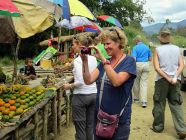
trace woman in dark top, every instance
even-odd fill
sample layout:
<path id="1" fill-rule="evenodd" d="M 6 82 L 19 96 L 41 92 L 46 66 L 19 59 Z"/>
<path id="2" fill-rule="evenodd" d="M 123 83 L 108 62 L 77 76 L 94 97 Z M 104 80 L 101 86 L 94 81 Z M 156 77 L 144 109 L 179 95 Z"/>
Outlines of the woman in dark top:
<path id="1" fill-rule="evenodd" d="M 88 65 L 87 56 L 83 55 L 81 56 L 83 63 L 83 77 L 86 84 L 90 84 L 97 80 L 97 88 L 98 90 L 96 104 L 95 127 L 97 122 L 97 116 L 99 108 L 99 100 L 101 84 L 104 72 L 106 73 L 106 77 L 104 80 L 103 94 L 100 107 L 101 110 L 111 115 L 120 114 L 121 110 L 125 107 L 124 111 L 120 117 L 118 127 L 115 132 L 113 136 L 110 140 L 118 140 L 116 139 L 124 140 L 128 140 L 130 131 L 131 112 L 132 100 L 132 94 L 131 90 L 136 76 L 136 66 L 134 58 L 125 54 L 122 50 L 127 43 L 127 39 L 124 33 L 121 29 L 117 28 L 111 28 L 102 32 L 99 37 L 104 45 L 108 55 L 112 57 L 107 60 L 100 52 L 96 47 L 91 47 L 96 50 L 95 56 L 100 59 L 102 63 L 100 63 L 96 69 L 91 73 L 89 72 Z M 95 140 L 107 140 L 107 138 L 100 137 L 95 134 L 94 136 Z"/>

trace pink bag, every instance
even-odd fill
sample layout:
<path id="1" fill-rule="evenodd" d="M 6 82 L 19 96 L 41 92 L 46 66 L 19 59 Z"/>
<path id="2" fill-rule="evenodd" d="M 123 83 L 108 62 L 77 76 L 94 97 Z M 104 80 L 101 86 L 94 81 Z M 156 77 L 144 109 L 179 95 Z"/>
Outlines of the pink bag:
<path id="1" fill-rule="evenodd" d="M 119 115 L 109 115 L 108 113 L 104 112 L 100 109 L 97 116 L 98 122 L 97 120 L 96 129 L 96 135 L 103 138 L 112 138 L 118 126 L 119 119 Z"/>

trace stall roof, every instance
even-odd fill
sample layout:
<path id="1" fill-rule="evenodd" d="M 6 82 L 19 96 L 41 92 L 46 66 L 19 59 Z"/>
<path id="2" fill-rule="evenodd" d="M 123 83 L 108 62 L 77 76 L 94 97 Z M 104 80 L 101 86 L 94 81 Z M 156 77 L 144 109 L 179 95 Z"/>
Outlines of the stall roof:
<path id="1" fill-rule="evenodd" d="M 70 35 L 66 36 L 62 36 L 60 37 L 60 41 L 63 42 L 71 41 L 72 40 L 74 35 Z M 82 32 L 84 33 L 79 33 L 76 35 L 82 34 L 86 36 L 91 36 L 95 35 L 95 33 L 89 32 Z M 47 46 L 48 45 L 48 41 L 49 39 L 42 41 L 38 44 L 41 46 Z M 57 41 L 58 39 L 58 37 L 56 37 L 53 39 Z"/>

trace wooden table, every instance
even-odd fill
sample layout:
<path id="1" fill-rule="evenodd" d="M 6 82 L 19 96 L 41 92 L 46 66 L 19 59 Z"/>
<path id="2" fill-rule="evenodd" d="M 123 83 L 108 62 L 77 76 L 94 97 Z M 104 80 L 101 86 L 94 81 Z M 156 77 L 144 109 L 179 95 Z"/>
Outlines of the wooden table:
<path id="1" fill-rule="evenodd" d="M 51 139 L 55 139 L 56 135 L 62 133 L 61 131 L 61 127 L 66 124 L 68 127 L 70 111 L 70 101 L 68 96 L 64 96 L 65 91 L 61 88 L 62 83 L 57 83 L 58 89 L 55 91 L 48 90 L 45 94 L 50 95 L 49 97 L 45 98 L 40 102 L 34 106 L 24 113 L 23 114 L 19 120 L 19 122 L 12 126 L 0 128 L 0 140 L 5 140 L 9 139 L 22 140 L 34 139 L 38 140 L 42 139 L 44 140 Z M 70 82 L 74 79 L 73 78 L 72 76 L 67 78 L 67 81 Z M 35 87 L 32 84 L 31 87 Z"/>

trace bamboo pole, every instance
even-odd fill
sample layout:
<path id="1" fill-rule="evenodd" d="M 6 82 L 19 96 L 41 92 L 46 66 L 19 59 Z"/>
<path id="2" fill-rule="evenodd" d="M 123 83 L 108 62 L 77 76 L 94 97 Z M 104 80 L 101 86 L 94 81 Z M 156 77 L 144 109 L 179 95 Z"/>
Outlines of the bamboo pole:
<path id="1" fill-rule="evenodd" d="M 54 137 L 58 136 L 57 135 L 57 102 L 56 98 L 58 97 L 54 96 L 52 103 L 52 113 L 53 123 L 53 127 Z"/>
<path id="2" fill-rule="evenodd" d="M 38 133 L 39 133 L 38 130 L 38 124 L 39 126 L 38 121 L 38 111 L 37 111 L 34 116 L 34 123 L 35 127 L 34 132 L 34 139 L 36 139 L 37 140 L 39 136 Z"/>
<path id="3" fill-rule="evenodd" d="M 63 91 L 62 88 L 60 88 L 58 94 L 58 122 L 57 120 L 58 124 L 58 129 L 59 135 L 61 135 L 61 131 L 62 121 L 61 122 L 62 118 L 61 114 L 62 110 L 62 95 Z"/>
<path id="4" fill-rule="evenodd" d="M 21 42 L 21 38 L 19 36 L 18 40 L 15 50 L 13 48 L 15 46 L 12 46 L 13 53 L 14 55 L 13 63 L 14 67 L 13 75 L 12 80 L 12 82 L 14 85 L 17 81 L 17 66 L 18 54 Z"/>
<path id="5" fill-rule="evenodd" d="M 66 126 L 68 127 L 70 123 L 70 93 L 66 93 Z"/>
<path id="6" fill-rule="evenodd" d="M 48 104 L 46 104 L 44 108 L 44 112 L 43 117 L 44 115 L 43 120 L 43 140 L 47 140 L 49 138 L 47 138 L 48 124 Z"/>
<path id="7" fill-rule="evenodd" d="M 19 140 L 19 132 L 17 128 L 15 131 L 15 140 Z"/>

